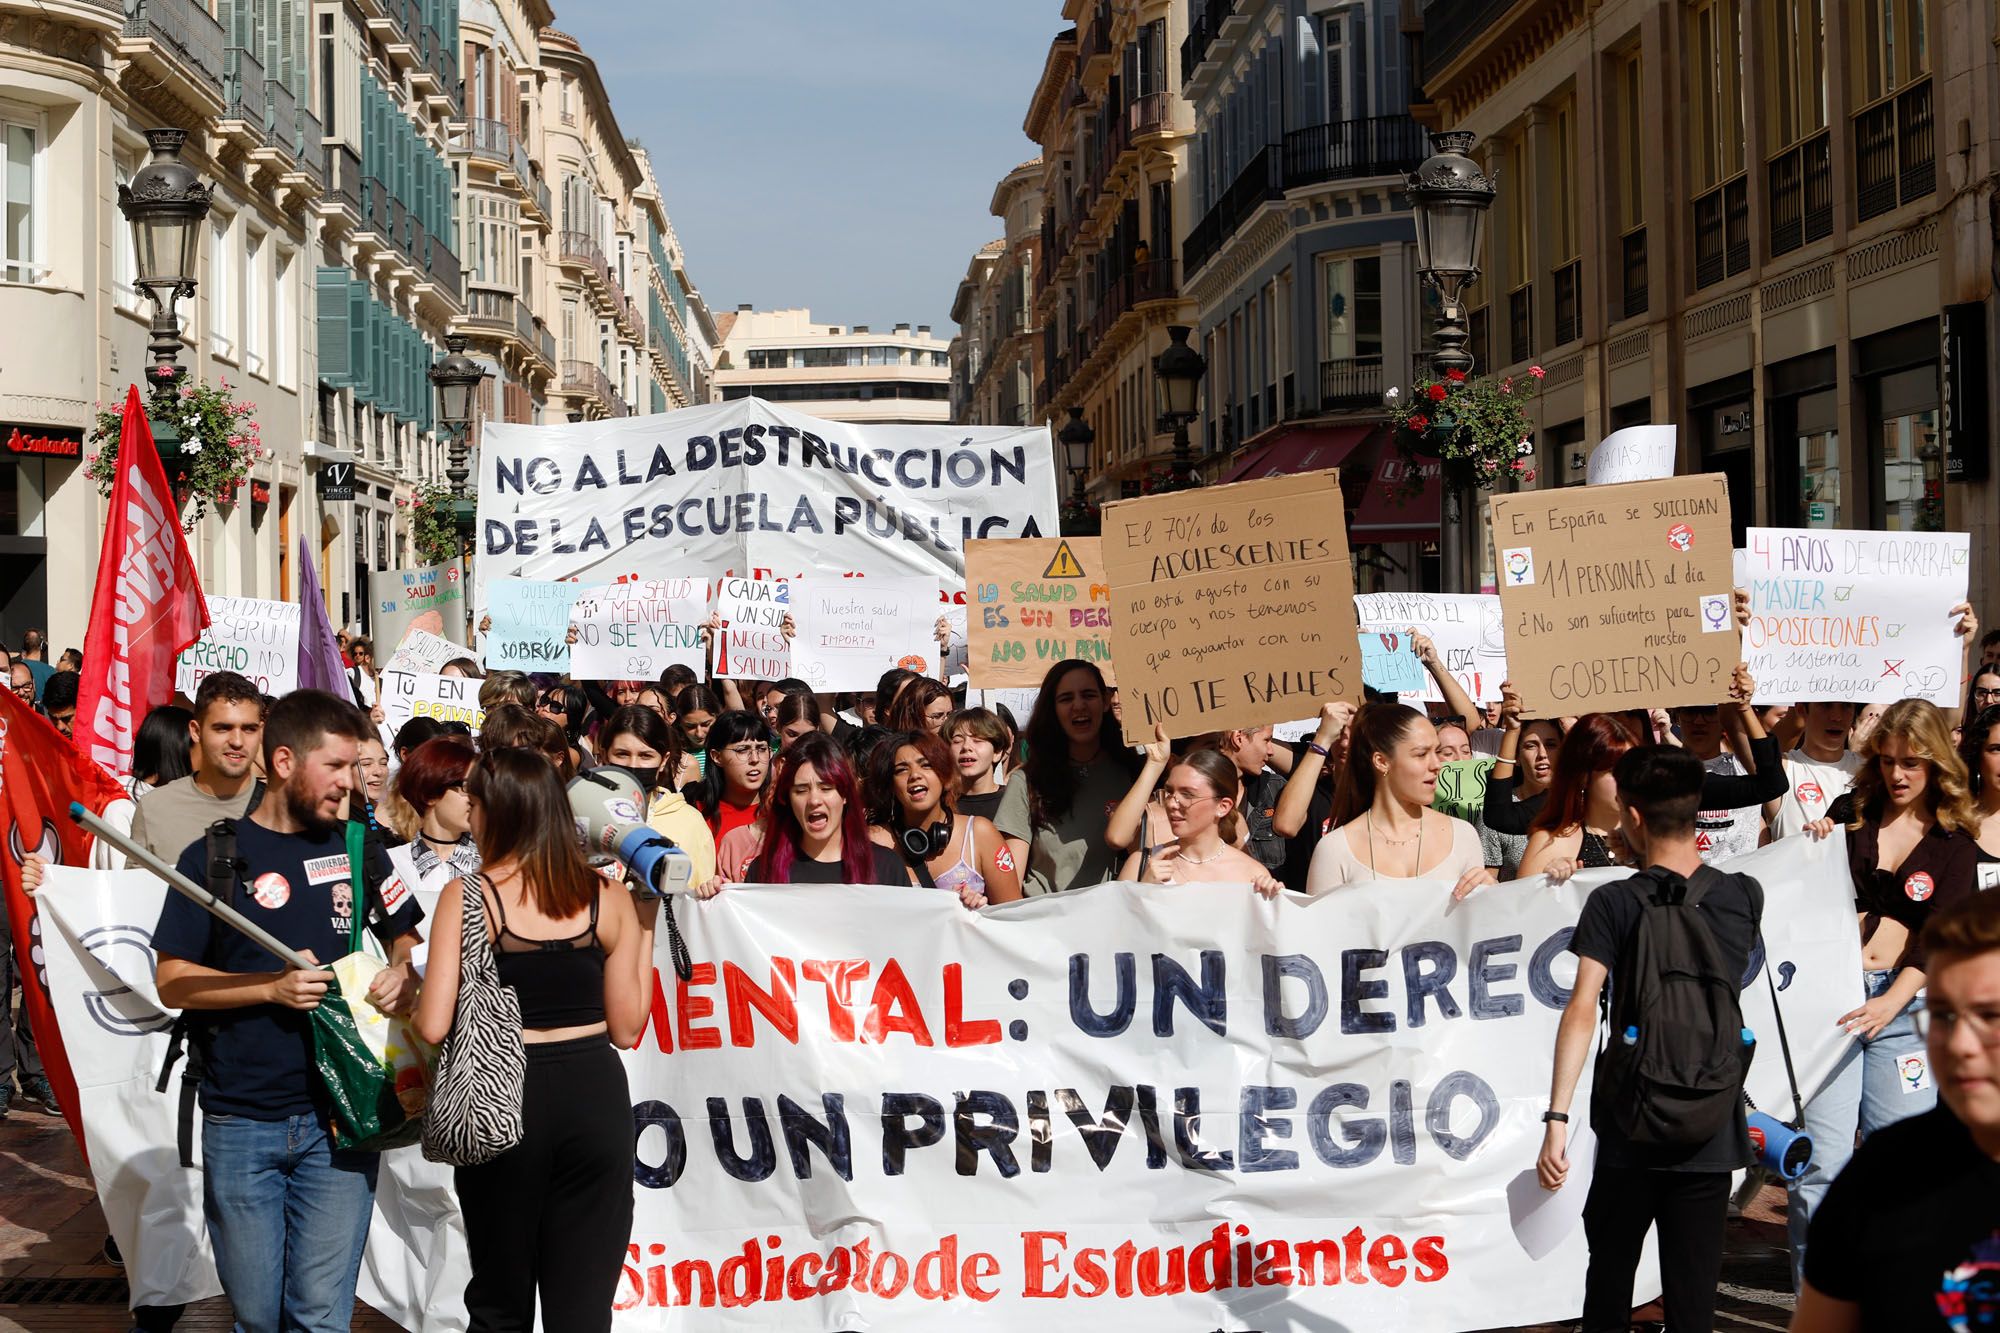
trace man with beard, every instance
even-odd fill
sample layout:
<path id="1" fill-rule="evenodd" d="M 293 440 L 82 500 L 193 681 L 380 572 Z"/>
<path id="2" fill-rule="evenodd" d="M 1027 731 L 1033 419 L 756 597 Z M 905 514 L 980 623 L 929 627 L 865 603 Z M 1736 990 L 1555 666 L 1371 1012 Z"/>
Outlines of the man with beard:
<path id="1" fill-rule="evenodd" d="M 218 672 L 203 678 L 196 692 L 190 732 L 198 755 L 195 773 L 145 792 L 134 815 L 130 837 L 162 860 L 174 862 L 218 820 L 238 818 L 247 813 L 259 788 L 252 765 L 261 743 L 265 722 L 265 702 L 253 682 L 234 672 Z"/>
<path id="2" fill-rule="evenodd" d="M 315 1073 L 309 1013 L 322 1002 L 334 977 L 322 968 L 290 968 L 177 892 L 169 895 L 154 937 L 161 1002 L 199 1017 L 204 1208 L 219 1275 L 242 1333 L 331 1333 L 349 1328 L 377 1175 L 378 1155 L 338 1149 L 331 1139 L 326 1094 Z M 368 991 L 368 1001 L 393 1014 L 412 1009 L 417 982 L 409 962 L 422 912 L 401 880 L 392 877 L 355 904 L 342 808 L 356 785 L 358 747 L 373 731 L 358 710 L 324 691 L 301 689 L 273 703 L 264 722 L 263 747 L 269 786 L 248 816 L 232 821 L 236 855 L 230 896 L 237 909 L 313 963 L 330 963 L 349 952 L 354 910 L 361 910 L 392 959 Z M 211 879 L 207 844 L 200 840 L 180 854 L 179 872 L 199 883 Z"/>

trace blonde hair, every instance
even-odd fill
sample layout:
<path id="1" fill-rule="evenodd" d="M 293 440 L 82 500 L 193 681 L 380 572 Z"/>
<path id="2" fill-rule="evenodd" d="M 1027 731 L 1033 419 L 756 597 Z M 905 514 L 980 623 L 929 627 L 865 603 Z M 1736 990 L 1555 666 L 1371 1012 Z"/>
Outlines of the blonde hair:
<path id="1" fill-rule="evenodd" d="M 1884 740 L 1893 737 L 1902 739 L 1929 768 L 1924 797 L 1940 827 L 1974 836 L 1980 827 L 1966 766 L 1951 742 L 1950 729 L 1941 711 L 1925 699 L 1902 699 L 1888 706 L 1860 749 L 1864 765 L 1855 773 L 1851 787 L 1854 819 L 1848 826 L 1856 829 L 1869 820 L 1880 817 L 1886 796 L 1878 761 Z"/>

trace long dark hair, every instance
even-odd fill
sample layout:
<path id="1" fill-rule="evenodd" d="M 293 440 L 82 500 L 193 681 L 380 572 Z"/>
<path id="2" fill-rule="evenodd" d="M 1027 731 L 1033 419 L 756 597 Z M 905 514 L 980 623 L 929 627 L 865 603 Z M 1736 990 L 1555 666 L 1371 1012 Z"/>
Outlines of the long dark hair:
<path id="1" fill-rule="evenodd" d="M 546 916 L 557 921 L 584 912 L 605 882 L 589 866 L 576 833 L 569 802 L 554 767 L 537 752 L 512 746 L 480 754 L 467 780 L 467 794 L 480 804 L 482 834 L 479 844 L 482 865 L 490 867 L 512 858 L 521 872 L 524 895 Z"/>
<path id="2" fill-rule="evenodd" d="M 1597 713 L 1583 716 L 1567 731 L 1557 752 L 1545 801 L 1529 828 L 1559 835 L 1583 825 L 1588 807 L 1588 786 L 1595 775 L 1612 770 L 1621 756 L 1643 742 L 1628 719 L 1621 714 Z"/>
<path id="3" fill-rule="evenodd" d="M 544 706 L 551 705 L 559 709 L 563 716 L 562 724 L 568 744 L 576 745 L 584 733 L 589 710 L 588 698 L 580 688 L 572 684 L 557 681 L 543 690 L 538 703 Z"/>
<path id="4" fill-rule="evenodd" d="M 1981 677 L 1988 676 L 2000 677 L 2000 664 L 1979 666 L 1974 669 L 1966 685 L 1967 692 L 1961 717 L 1970 718 L 1980 711 L 1974 691 L 1978 688 Z"/>
<path id="5" fill-rule="evenodd" d="M 886 718 L 878 718 L 879 723 L 897 732 L 913 732 L 925 730 L 925 714 L 930 705 L 940 698 L 950 699 L 950 690 L 932 677 L 920 676 L 908 683 L 901 691 L 893 703 Z"/>
<path id="6" fill-rule="evenodd" d="M 895 774 L 898 752 L 905 747 L 916 749 L 933 770 L 940 788 L 940 812 L 948 819 L 954 810 L 957 777 L 949 748 L 939 735 L 918 730 L 889 735 L 873 748 L 867 763 L 866 796 L 870 823 L 892 830 L 902 825 L 902 810 L 896 793 Z"/>
<path id="7" fill-rule="evenodd" d="M 166 703 L 152 709 L 141 724 L 134 741 L 133 775 L 160 786 L 192 774 L 192 739 L 189 726 L 195 716 L 189 710 Z"/>
<path id="8" fill-rule="evenodd" d="M 1364 705 L 1355 715 L 1348 736 L 1346 756 L 1332 814 L 1332 826 L 1337 827 L 1357 818 L 1372 806 L 1376 790 L 1377 774 L 1373 765 L 1374 755 L 1390 755 L 1416 724 L 1427 719 L 1415 709 L 1399 703 L 1381 702 Z"/>
<path id="9" fill-rule="evenodd" d="M 1971 720 L 1963 725 L 1959 751 L 1961 759 L 1967 771 L 1967 783 L 1970 796 L 1976 801 L 1981 798 L 1983 787 L 1981 768 L 1982 752 L 1994 728 L 2000 725 L 2000 705 L 1990 705 L 1973 714 L 1967 713 Z"/>
<path id="10" fill-rule="evenodd" d="M 768 805 L 768 833 L 750 871 L 750 879 L 756 883 L 787 884 L 793 865 L 803 854 L 803 830 L 790 804 L 789 793 L 800 769 L 810 766 L 844 798 L 844 808 L 840 825 L 842 883 L 865 884 L 874 882 L 874 845 L 869 838 L 866 812 L 851 766 L 837 745 L 824 733 L 813 733 L 785 750 Z"/>
<path id="11" fill-rule="evenodd" d="M 1069 740 L 1057 711 L 1056 693 L 1062 679 L 1071 672 L 1086 671 L 1106 698 L 1099 736 L 1102 755 L 1121 767 L 1128 776 L 1136 775 L 1140 764 L 1125 744 L 1121 727 L 1109 704 L 1109 692 L 1099 666 L 1080 659 L 1067 659 L 1052 666 L 1044 677 L 1025 732 L 1027 754 L 1023 769 L 1029 789 L 1032 824 L 1038 827 L 1050 825 L 1069 814 L 1077 792 L 1079 776 L 1069 754 Z"/>
<path id="12" fill-rule="evenodd" d="M 606 762 L 613 738 L 621 734 L 630 734 L 663 757 L 658 785 L 673 790 L 683 746 L 679 730 L 664 721 L 656 711 L 644 705 L 634 704 L 619 707 L 603 722 L 598 733 L 596 756 L 600 762 Z"/>

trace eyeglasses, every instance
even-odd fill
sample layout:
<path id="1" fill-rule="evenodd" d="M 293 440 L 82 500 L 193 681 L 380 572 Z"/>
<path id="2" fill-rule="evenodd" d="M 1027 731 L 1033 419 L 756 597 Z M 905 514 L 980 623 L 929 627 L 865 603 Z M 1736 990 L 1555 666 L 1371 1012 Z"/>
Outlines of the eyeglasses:
<path id="1" fill-rule="evenodd" d="M 1916 1030 L 1921 1038 L 1928 1040 L 1933 1023 L 1944 1028 L 1943 1037 L 1948 1041 L 1954 1036 L 1959 1023 L 1967 1025 L 1981 1045 L 1989 1049 L 2000 1048 L 2000 1011 L 1990 1010 L 1980 1013 L 1961 1013 L 1955 1010 L 1923 1008 L 1914 1015 Z"/>
<path id="2" fill-rule="evenodd" d="M 537 704 L 537 711 L 566 714 L 567 710 L 561 702 L 551 696 L 542 698 Z"/>
<path id="3" fill-rule="evenodd" d="M 1219 799 L 1212 794 L 1200 794 L 1188 791 L 1168 788 L 1161 793 L 1162 804 L 1169 806 L 1179 805 L 1184 808 L 1191 808 L 1205 801 Z"/>
<path id="4" fill-rule="evenodd" d="M 1975 687 L 1971 693 L 1974 701 L 2000 701 L 2000 687 L 1987 688 Z"/>
<path id="5" fill-rule="evenodd" d="M 723 753 L 738 759 L 769 758 L 772 750 L 768 744 L 751 742 L 737 744 L 725 747 Z"/>
<path id="6" fill-rule="evenodd" d="M 11 685 L 12 691 L 23 699 L 32 700 L 34 693 L 34 684 L 32 680 L 24 683 Z"/>

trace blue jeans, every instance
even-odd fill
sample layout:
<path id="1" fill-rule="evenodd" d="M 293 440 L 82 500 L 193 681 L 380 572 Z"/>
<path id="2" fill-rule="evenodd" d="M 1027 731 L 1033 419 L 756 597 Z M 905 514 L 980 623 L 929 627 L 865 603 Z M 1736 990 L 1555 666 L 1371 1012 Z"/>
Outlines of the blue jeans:
<path id="1" fill-rule="evenodd" d="M 1852 1157 L 1857 1139 L 1904 1119 L 1933 1110 L 1936 1100 L 1923 1040 L 1916 1031 L 1915 1015 L 1924 1003 L 1921 992 L 1874 1037 L 1851 1043 L 1825 1085 L 1805 1107 L 1805 1127 L 1813 1142 L 1812 1162 L 1805 1173 L 1790 1187 L 1787 1216 L 1795 1289 L 1800 1285 L 1810 1217 L 1832 1182 Z M 1896 975 L 1894 971 L 1869 971 L 1864 974 L 1867 998 L 1876 998 L 1888 990 Z M 1921 1067 L 1905 1069 L 1904 1058 L 1915 1055 L 1924 1061 Z"/>
<path id="2" fill-rule="evenodd" d="M 334 1150 L 327 1127 L 314 1115 L 297 1115 L 275 1122 L 204 1113 L 203 1138 L 205 1214 L 219 1277 L 234 1311 L 236 1333 L 343 1333 L 351 1327 L 356 1282 L 371 1214 L 380 1155 Z"/>

